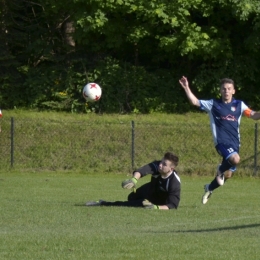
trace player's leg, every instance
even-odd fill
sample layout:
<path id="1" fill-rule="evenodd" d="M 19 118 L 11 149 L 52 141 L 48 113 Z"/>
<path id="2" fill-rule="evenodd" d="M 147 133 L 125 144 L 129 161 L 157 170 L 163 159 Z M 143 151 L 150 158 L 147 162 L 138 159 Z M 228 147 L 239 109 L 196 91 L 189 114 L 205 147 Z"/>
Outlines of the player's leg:
<path id="1" fill-rule="evenodd" d="M 129 194 L 128 197 L 127 201 L 103 201 L 105 200 L 90 201 L 86 203 L 86 206 L 115 206 L 134 207 L 143 207 L 142 201 L 145 199 L 148 199 L 147 195 L 149 194 L 150 186 L 150 182 L 138 187 L 134 193 L 134 191 Z"/>
<path id="2" fill-rule="evenodd" d="M 235 152 L 229 156 L 225 158 L 224 157 L 222 163 L 219 167 L 217 171 L 216 179 L 218 183 L 220 186 L 224 185 L 226 179 L 230 178 L 232 177 L 232 173 L 236 170 L 236 166 L 239 162 L 240 161 L 240 157 L 238 153 L 236 152 Z"/>
<path id="3" fill-rule="evenodd" d="M 231 170 L 227 170 L 224 174 L 225 182 L 233 176 L 233 172 L 235 172 Z"/>
<path id="4" fill-rule="evenodd" d="M 221 166 L 218 168 L 216 177 L 214 178 L 210 184 L 206 184 L 204 187 L 204 191 L 205 191 L 204 195 L 202 197 L 202 203 L 205 205 L 212 194 L 213 191 L 223 185 L 228 178 L 231 178 L 233 173 L 236 169 L 234 166 L 223 172 L 220 170 L 219 170 Z"/>
<path id="5" fill-rule="evenodd" d="M 143 207 L 143 205 L 142 203 L 143 199 L 138 199 L 140 200 L 123 201 L 107 201 L 101 200 L 93 201 L 89 201 L 84 205 L 89 206 L 114 206 L 131 207 Z"/>
<path id="6" fill-rule="evenodd" d="M 206 204 L 208 200 L 212 194 L 212 192 L 209 188 L 210 184 L 205 184 L 204 187 L 204 195 L 202 197 L 202 204 Z"/>
<path id="7" fill-rule="evenodd" d="M 232 174 L 236 169 L 236 165 L 239 163 L 240 159 L 238 152 L 238 148 L 235 148 L 229 145 L 226 145 L 220 144 L 216 146 L 216 149 L 220 155 L 222 155 L 223 159 L 217 170 L 217 174 L 210 184 L 206 184 L 204 187 L 204 194 L 202 197 L 202 203 L 205 205 L 212 194 L 213 191 L 224 184 L 226 175 L 228 179 L 229 178 L 233 175 Z"/>
<path id="8" fill-rule="evenodd" d="M 130 201 L 142 199 L 147 199 L 147 194 L 149 193 L 150 187 L 150 183 L 150 182 L 143 185 L 138 188 L 137 188 L 135 192 L 131 192 L 128 196 L 128 201 Z"/>
<path id="9" fill-rule="evenodd" d="M 135 207 L 141 207 L 143 206 L 142 201 L 145 199 L 147 199 L 147 195 L 149 191 L 150 187 L 150 182 L 143 185 L 136 189 L 136 191 L 132 191 L 128 196 L 127 201 L 115 201 L 111 202 L 107 201 L 102 201 L 100 204 L 100 205 L 105 206 L 116 206 Z"/>
<path id="10" fill-rule="evenodd" d="M 103 201 L 105 200 L 91 201 L 86 203 L 86 206 L 115 206 L 134 207 L 143 207 L 142 201 L 145 199 L 147 199 L 147 195 L 149 191 L 150 187 L 150 183 L 146 183 L 138 188 L 136 191 L 131 192 L 128 196 L 128 200 L 126 201 Z"/>

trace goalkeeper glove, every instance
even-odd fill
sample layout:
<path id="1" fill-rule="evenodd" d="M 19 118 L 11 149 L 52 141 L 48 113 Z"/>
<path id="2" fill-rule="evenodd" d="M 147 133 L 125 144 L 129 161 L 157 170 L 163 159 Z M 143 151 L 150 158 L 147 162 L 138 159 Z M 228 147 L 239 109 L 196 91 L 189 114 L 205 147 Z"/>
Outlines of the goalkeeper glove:
<path id="1" fill-rule="evenodd" d="M 135 189 L 137 183 L 137 179 L 134 177 L 133 178 L 125 180 L 122 182 L 122 188 L 127 189 L 133 189 L 131 188 Z"/>
<path id="2" fill-rule="evenodd" d="M 159 209 L 159 206 L 157 205 L 152 204 L 150 201 L 146 200 L 145 199 L 142 203 L 145 209 Z"/>

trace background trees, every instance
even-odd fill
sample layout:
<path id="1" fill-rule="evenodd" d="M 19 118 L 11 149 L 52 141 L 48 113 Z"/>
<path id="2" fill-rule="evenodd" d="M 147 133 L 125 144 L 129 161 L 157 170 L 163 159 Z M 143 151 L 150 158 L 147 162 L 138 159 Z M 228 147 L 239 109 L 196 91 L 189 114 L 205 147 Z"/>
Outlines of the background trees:
<path id="1" fill-rule="evenodd" d="M 251 106 L 259 110 L 260 78 L 259 72 L 260 58 L 260 3 L 256 0 L 225 1 L 221 0 L 180 0 L 176 1 L 160 0 L 111 0 L 107 1 L 99 0 L 38 0 L 34 1 L 16 0 L 0 0 L 1 27 L 0 36 L 0 103 L 2 108 L 27 107 L 72 111 L 129 112 L 138 112 L 147 113 L 155 111 L 170 112 L 184 112 L 190 109 L 183 92 L 177 80 L 184 74 L 190 79 L 194 92 L 200 97 L 207 98 L 218 94 L 219 79 L 225 77 L 233 78 L 237 84 L 237 98 L 241 97 Z M 103 87 L 103 98 L 98 103 L 85 105 L 81 92 L 84 85 L 90 81 L 95 81 Z"/>

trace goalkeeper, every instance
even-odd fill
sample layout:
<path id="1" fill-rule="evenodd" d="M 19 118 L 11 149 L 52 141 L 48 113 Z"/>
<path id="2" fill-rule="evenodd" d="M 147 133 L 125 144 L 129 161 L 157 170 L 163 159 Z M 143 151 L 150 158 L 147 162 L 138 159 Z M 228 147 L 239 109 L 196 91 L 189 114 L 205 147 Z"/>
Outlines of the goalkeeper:
<path id="1" fill-rule="evenodd" d="M 150 209 L 159 209 L 164 210 L 173 209 L 177 209 L 179 204 L 181 187 L 180 183 L 180 179 L 175 169 L 178 164 L 179 159 L 176 155 L 168 151 L 160 161 L 154 161 L 134 171 L 132 178 L 122 181 L 122 188 L 133 190 L 128 196 L 128 201 L 120 201 L 110 202 L 101 200 L 88 202 L 85 204 L 88 206 L 129 206 L 142 207 Z M 147 183 L 136 189 L 139 179 L 150 174 L 151 176 L 151 181 Z"/>

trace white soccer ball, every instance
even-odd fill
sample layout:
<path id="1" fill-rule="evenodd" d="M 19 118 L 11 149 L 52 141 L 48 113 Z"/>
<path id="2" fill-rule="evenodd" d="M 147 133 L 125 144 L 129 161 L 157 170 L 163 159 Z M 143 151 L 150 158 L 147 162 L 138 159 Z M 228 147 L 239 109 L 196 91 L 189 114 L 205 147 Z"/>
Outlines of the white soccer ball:
<path id="1" fill-rule="evenodd" d="M 83 97 L 87 100 L 85 101 L 93 102 L 97 101 L 101 98 L 102 92 L 101 88 L 98 84 L 94 83 L 89 83 L 85 85 L 83 89 Z"/>

